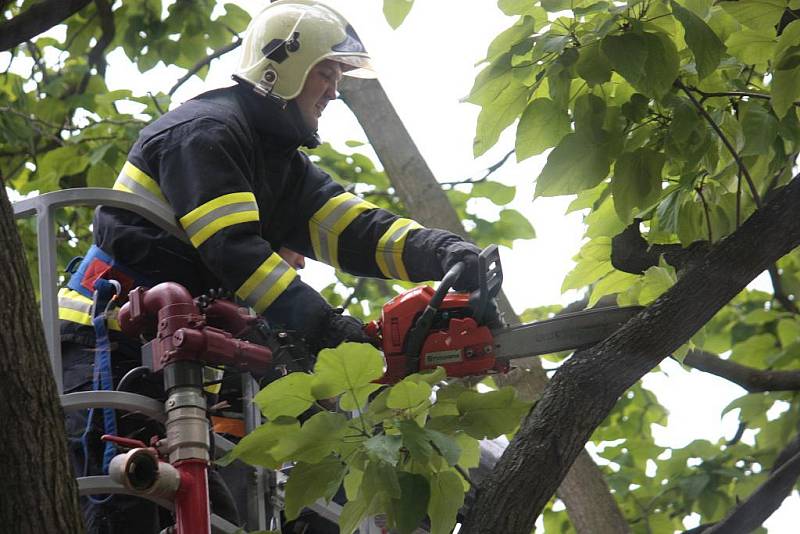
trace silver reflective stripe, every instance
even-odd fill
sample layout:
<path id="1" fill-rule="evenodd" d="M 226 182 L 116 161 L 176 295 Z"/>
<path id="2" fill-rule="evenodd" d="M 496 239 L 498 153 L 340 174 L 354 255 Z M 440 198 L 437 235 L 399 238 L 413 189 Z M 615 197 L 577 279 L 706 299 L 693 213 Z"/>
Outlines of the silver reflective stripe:
<path id="1" fill-rule="evenodd" d="M 119 175 L 115 183 L 123 186 L 130 190 L 131 192 L 152 200 L 158 203 L 166 206 L 165 202 L 146 188 L 140 184 L 123 171 Z"/>
<path id="2" fill-rule="evenodd" d="M 251 306 L 255 308 L 260 299 L 273 288 L 273 287 L 284 274 L 292 268 L 285 262 L 281 260 L 272 270 L 253 290 L 246 299 L 247 303 Z"/>
<path id="3" fill-rule="evenodd" d="M 253 211 L 258 211 L 258 205 L 254 202 L 239 202 L 241 203 L 230 204 L 222 206 L 211 211 L 201 217 L 184 229 L 191 238 L 205 227 L 221 217 L 237 213 Z"/>
<path id="4" fill-rule="evenodd" d="M 319 227 L 318 234 L 320 245 L 320 249 L 321 260 L 327 263 L 331 263 L 333 259 L 329 254 L 329 238 L 338 239 L 338 234 L 333 232 L 334 225 L 349 209 L 363 202 L 359 197 L 353 197 L 343 202 L 338 206 L 327 216 L 318 223 Z"/>
<path id="5" fill-rule="evenodd" d="M 58 299 L 58 303 L 59 307 L 65 308 L 84 313 L 91 315 L 92 305 L 91 303 L 82 302 L 82 301 L 64 296 L 60 296 Z"/>
<path id="6" fill-rule="evenodd" d="M 413 221 L 409 221 L 408 223 L 400 227 L 388 238 L 382 251 L 386 263 L 392 277 L 398 279 L 402 278 L 400 267 L 396 264 L 394 252 L 398 242 L 403 235 L 414 223 Z"/>

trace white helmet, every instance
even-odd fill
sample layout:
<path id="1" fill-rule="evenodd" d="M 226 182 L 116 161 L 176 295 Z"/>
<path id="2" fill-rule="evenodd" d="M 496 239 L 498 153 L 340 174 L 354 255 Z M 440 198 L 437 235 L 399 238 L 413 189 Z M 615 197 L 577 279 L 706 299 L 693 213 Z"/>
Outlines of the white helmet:
<path id="1" fill-rule="evenodd" d="M 280 0 L 269 5 L 251 21 L 244 39 L 241 63 L 234 77 L 237 81 L 251 84 L 259 94 L 273 96 L 285 101 L 295 98 L 301 91 L 309 72 L 314 65 L 326 59 L 342 63 L 344 74 L 359 77 L 374 77 L 369 56 L 361 40 L 344 17 L 330 7 L 312 0 Z"/>

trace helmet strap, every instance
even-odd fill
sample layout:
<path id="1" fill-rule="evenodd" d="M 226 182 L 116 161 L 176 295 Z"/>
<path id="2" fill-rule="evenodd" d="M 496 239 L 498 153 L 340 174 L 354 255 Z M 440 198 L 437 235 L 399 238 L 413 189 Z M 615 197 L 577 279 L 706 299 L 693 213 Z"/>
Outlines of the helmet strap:
<path id="1" fill-rule="evenodd" d="M 283 109 L 285 108 L 288 102 L 283 98 L 272 93 L 272 90 L 277 79 L 277 73 L 272 69 L 268 67 L 262 79 L 259 83 L 254 83 L 246 79 L 235 74 L 231 76 L 236 82 L 250 86 L 252 88 L 253 92 L 260 96 L 271 100 Z M 273 74 L 273 77 L 268 76 L 269 72 Z M 269 80 L 271 78 L 271 83 Z"/>

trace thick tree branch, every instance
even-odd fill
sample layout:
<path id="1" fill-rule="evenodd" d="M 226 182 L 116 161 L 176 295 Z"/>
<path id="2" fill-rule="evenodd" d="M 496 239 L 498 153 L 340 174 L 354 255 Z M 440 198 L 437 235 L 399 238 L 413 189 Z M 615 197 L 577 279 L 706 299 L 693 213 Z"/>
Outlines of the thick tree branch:
<path id="1" fill-rule="evenodd" d="M 242 40 L 237 36 L 235 40 L 227 45 L 215 51 L 211 54 L 197 62 L 183 77 L 179 79 L 173 87 L 169 90 L 168 95 L 172 96 L 177 90 L 181 86 L 204 67 L 210 64 L 215 59 L 235 49 L 241 45 Z"/>
<path id="2" fill-rule="evenodd" d="M 51 28 L 80 10 L 91 2 L 91 0 L 46 0 L 35 4 L 22 13 L 4 23 L 0 24 L 0 51 L 5 51 L 22 43 Z"/>
<path id="3" fill-rule="evenodd" d="M 747 534 L 759 527 L 777 509 L 792 490 L 800 475 L 800 453 L 799 449 L 800 440 L 797 436 L 778 457 L 784 457 L 784 461 L 777 461 L 768 479 L 753 492 L 748 499 L 739 505 L 723 520 L 708 529 L 704 530 L 704 534 Z"/>
<path id="4" fill-rule="evenodd" d="M 476 503 L 469 511 L 462 531 L 468 534 L 487 532 L 527 533 L 531 531 L 536 520 L 593 432 L 608 415 L 622 394 L 687 340 L 752 280 L 772 263 L 800 245 L 800 218 L 796 215 L 800 200 L 800 177 L 795 177 L 773 200 L 757 211 L 735 232 L 716 245 L 697 267 L 692 268 L 668 291 L 609 338 L 588 350 L 578 352 L 561 366 L 550 381 L 543 395 L 521 427 L 493 472 L 479 487 Z"/>
<path id="5" fill-rule="evenodd" d="M 695 350 L 688 353 L 683 363 L 698 370 L 724 378 L 740 386 L 751 393 L 769 391 L 795 391 L 800 390 L 800 370 L 794 371 L 780 371 L 762 370 L 749 367 L 727 360 L 722 359 L 717 356 L 703 351 Z"/>

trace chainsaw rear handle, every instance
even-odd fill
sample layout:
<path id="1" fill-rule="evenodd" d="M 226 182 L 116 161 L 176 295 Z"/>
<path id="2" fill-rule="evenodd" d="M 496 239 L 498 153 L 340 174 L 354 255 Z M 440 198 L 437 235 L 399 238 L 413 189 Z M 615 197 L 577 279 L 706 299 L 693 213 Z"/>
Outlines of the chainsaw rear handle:
<path id="1" fill-rule="evenodd" d="M 478 282 L 478 289 L 472 292 L 469 299 L 474 318 L 479 324 L 483 323 L 491 301 L 499 292 L 503 279 L 498 247 L 494 245 L 490 245 L 481 252 L 478 258 L 479 271 Z M 427 337 L 436 314 L 445 297 L 466 268 L 466 264 L 462 261 L 453 265 L 444 276 L 427 306 L 408 333 L 405 352 L 412 362 L 418 357 L 424 342 Z"/>

